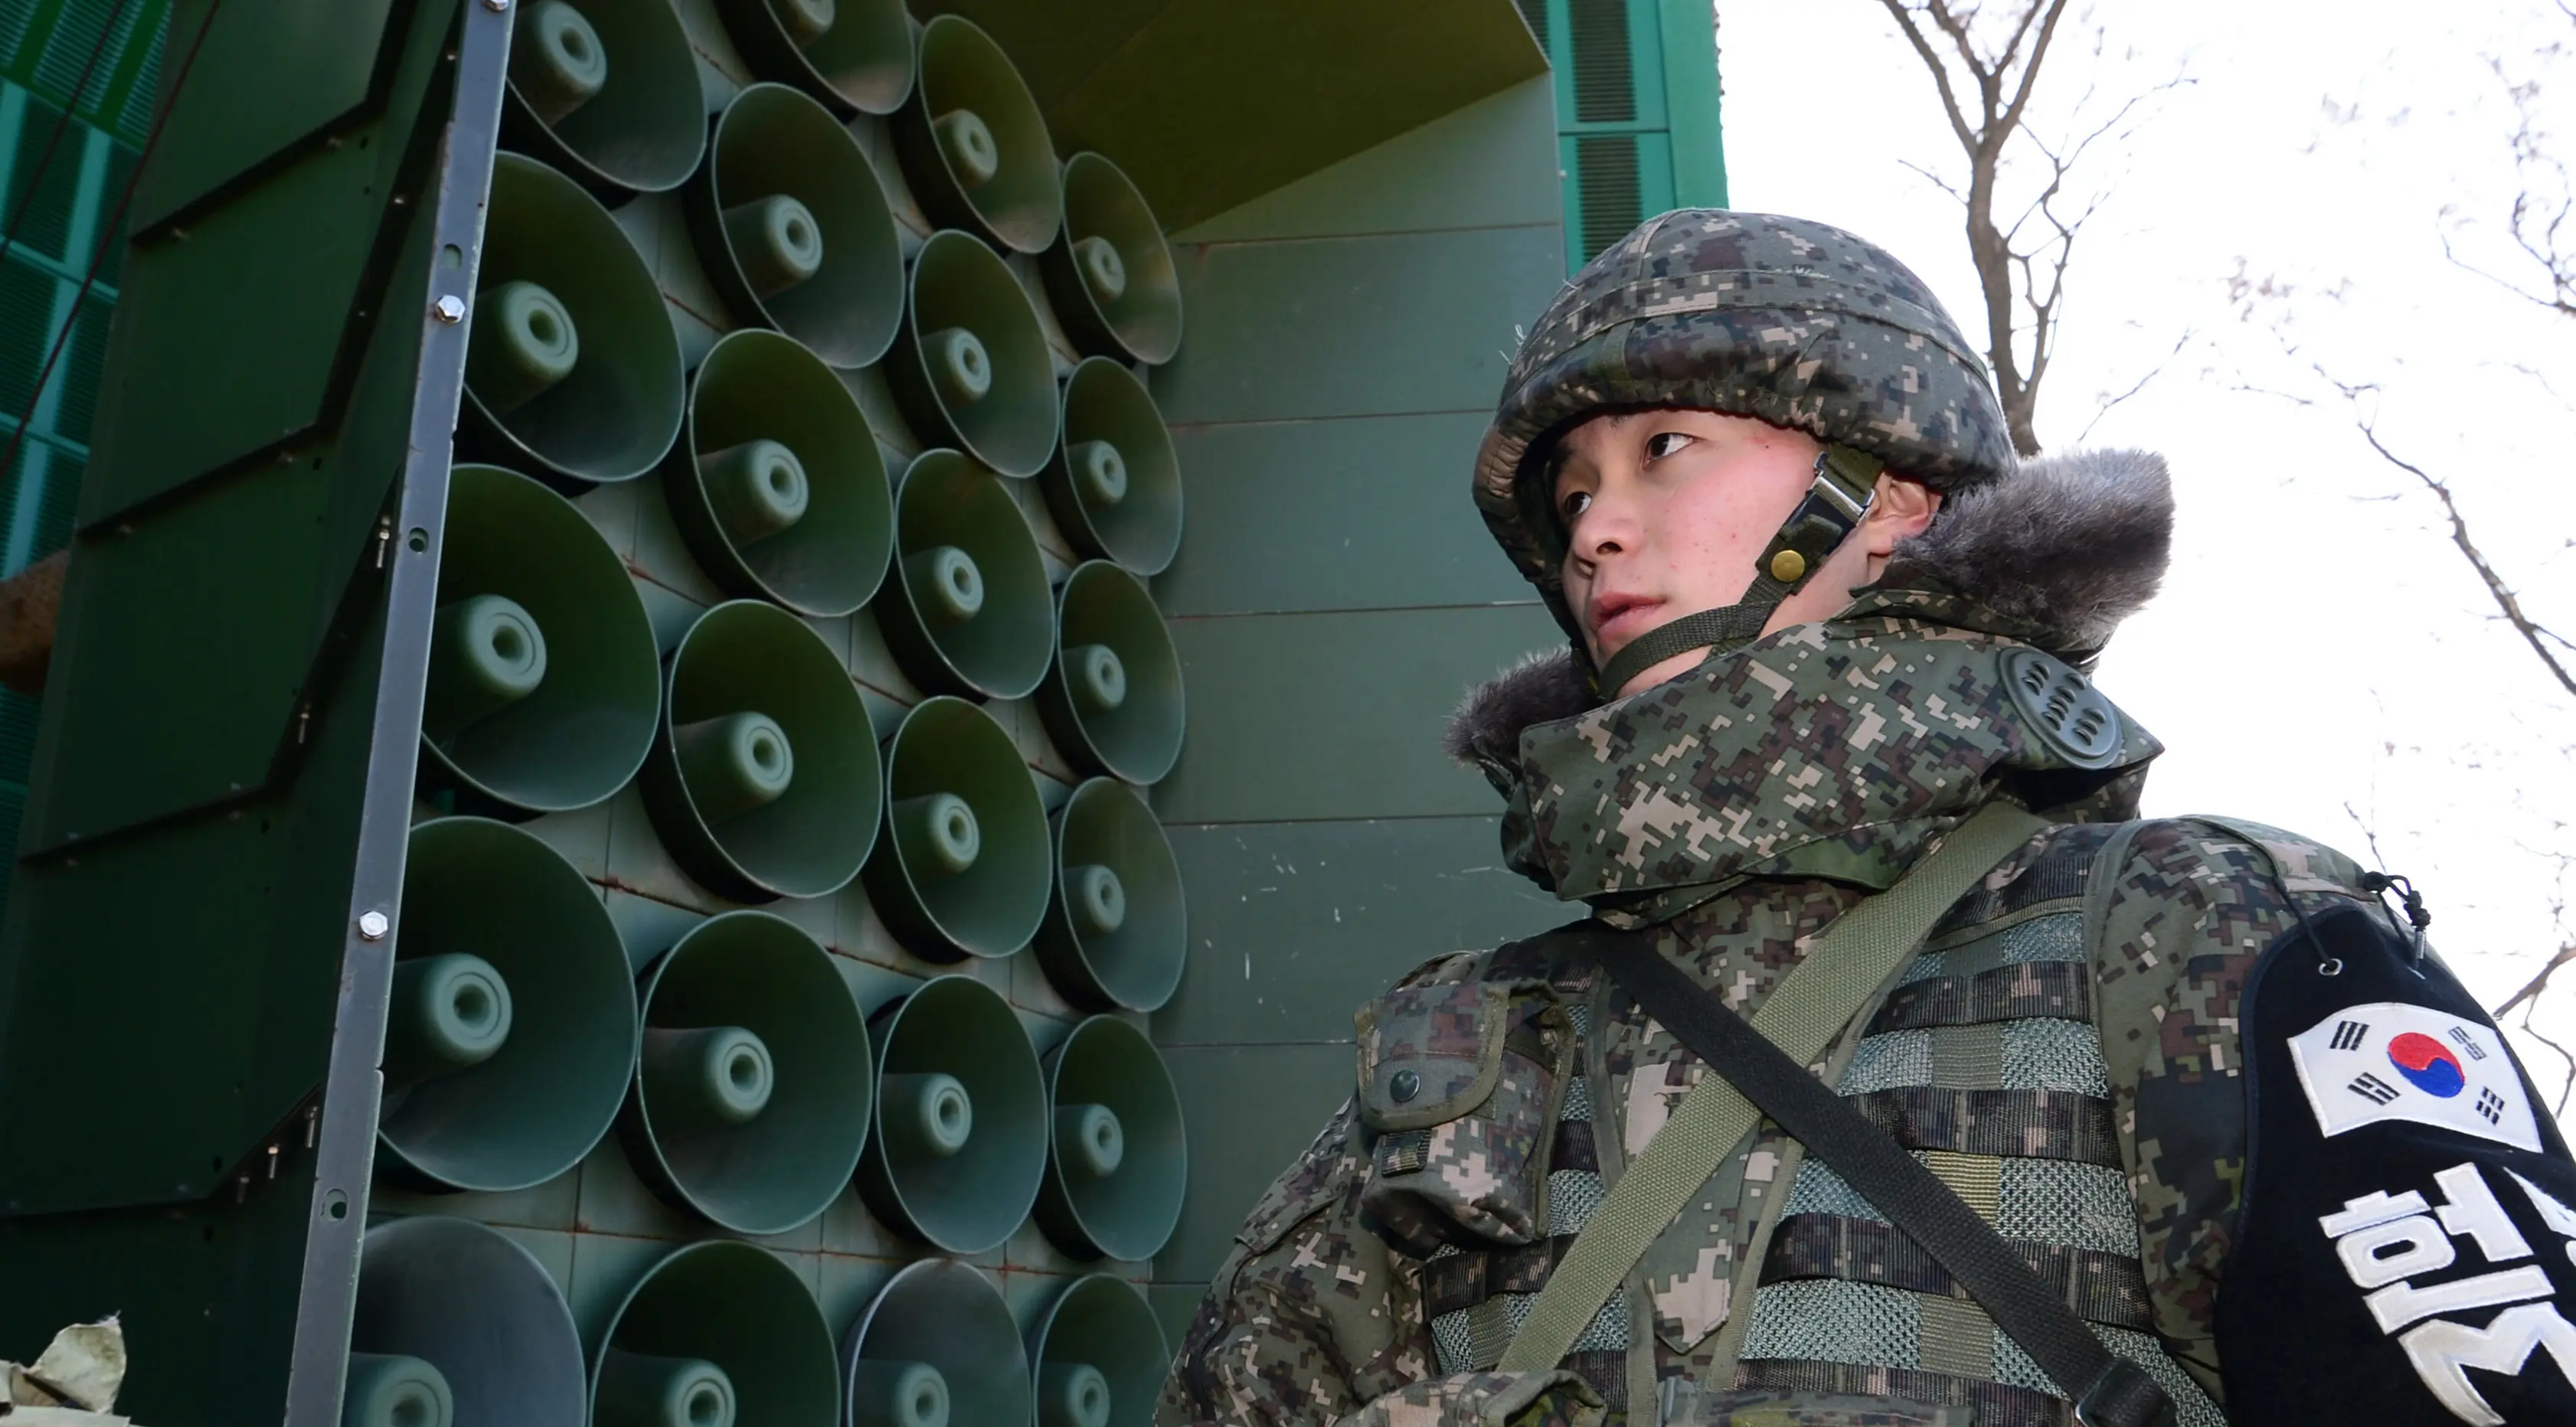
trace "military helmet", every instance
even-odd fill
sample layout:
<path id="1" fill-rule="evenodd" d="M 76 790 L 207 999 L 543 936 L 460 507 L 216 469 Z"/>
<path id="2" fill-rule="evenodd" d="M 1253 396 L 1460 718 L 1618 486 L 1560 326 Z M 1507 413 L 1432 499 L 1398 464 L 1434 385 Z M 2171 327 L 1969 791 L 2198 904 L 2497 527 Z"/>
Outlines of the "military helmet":
<path id="1" fill-rule="evenodd" d="M 1603 410 L 1678 406 L 1755 417 L 1859 456 L 1853 475 L 1883 465 L 1944 492 L 1999 477 L 2015 460 L 2005 423 L 1982 362 L 1925 284 L 1890 253 L 1846 231 L 1797 217 L 1687 208 L 1653 217 L 1585 265 L 1558 294 L 1519 348 L 1477 458 L 1473 497 L 1496 539 L 1584 651 L 1558 579 L 1565 539 L 1551 510 L 1549 457 L 1558 433 Z"/>

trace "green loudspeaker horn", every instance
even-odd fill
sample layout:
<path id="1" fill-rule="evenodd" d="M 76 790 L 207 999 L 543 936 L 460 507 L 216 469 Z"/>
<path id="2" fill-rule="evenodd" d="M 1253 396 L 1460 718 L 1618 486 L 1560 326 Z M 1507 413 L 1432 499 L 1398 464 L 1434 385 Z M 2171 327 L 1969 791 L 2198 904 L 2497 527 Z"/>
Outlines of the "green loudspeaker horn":
<path id="1" fill-rule="evenodd" d="M 511 41 L 504 142 L 527 151 L 610 197 L 623 191 L 658 192 L 677 187 L 696 169 L 707 138 L 695 58 L 681 19 L 665 0 L 522 0 Z"/>
<path id="2" fill-rule="evenodd" d="M 1050 858 L 1045 815 L 1034 778 L 1007 732 L 983 709 L 959 699 L 935 696 L 909 710 L 886 747 L 887 831 L 866 864 L 865 879 L 871 902 L 888 927 L 912 950 L 936 959 L 1008 956 L 1029 943 L 1046 912 Z"/>
<path id="3" fill-rule="evenodd" d="M 1001 1244 L 1025 1220 L 1037 1195 L 1049 1152 L 1045 1092 L 1037 1056 L 1016 1014 L 999 993 L 967 975 L 937 977 L 876 1017 L 871 1029 L 878 1049 L 877 1108 L 857 1184 L 879 1220 L 954 1255 L 980 1253 Z"/>
<path id="4" fill-rule="evenodd" d="M 1054 642 L 1054 618 L 1043 556 L 1016 500 L 997 477 L 957 451 L 933 450 L 915 458 L 896 493 L 894 542 L 897 567 L 877 608 L 888 645 L 912 679 L 932 691 L 1015 699 L 1033 691 L 1044 677 Z"/>
<path id="5" fill-rule="evenodd" d="M 656 830 L 684 869 L 709 888 L 741 901 L 820 896 L 836 891 L 853 877 L 878 837 L 882 780 L 872 726 L 854 683 L 832 648 L 802 620 L 762 601 L 739 600 L 713 607 L 697 619 L 670 657 L 663 725 L 644 767 L 641 788 Z"/>
<path id="6" fill-rule="evenodd" d="M 1185 714 L 1179 659 L 1163 621 L 1142 583 L 1113 563 L 1091 560 L 1073 570 L 1058 595 L 1058 655 L 1038 693 L 1037 704 L 1053 742 L 1076 766 L 1138 784 L 1152 784 L 1169 772 L 1181 746 Z"/>
<path id="7" fill-rule="evenodd" d="M 1053 1242 L 1076 1257 L 1139 1261 L 1159 1252 L 1177 1223 L 1186 1182 L 1186 1155 L 1179 1097 L 1161 1057 L 1142 1031 L 1126 1021 L 1103 1015 L 1084 1020 L 1045 1058 L 1052 1132 L 1048 1170 L 1036 1209 L 1039 1225 Z"/>
<path id="8" fill-rule="evenodd" d="M 727 28 L 744 56 L 764 78 L 787 82 L 841 113 L 892 114 L 913 90 L 914 47 L 909 20 L 901 0 L 717 0 Z"/>
<path id="9" fill-rule="evenodd" d="M 634 775 L 651 745 L 661 699 L 658 657 L 649 618 L 620 557 L 570 502 L 535 481 L 501 468 L 461 464 L 452 473 L 439 576 L 442 604 L 435 627 L 422 726 L 423 743 L 444 773 L 475 793 L 532 812 L 555 812 L 587 806 L 612 795 Z"/>
<path id="10" fill-rule="evenodd" d="M 1155 364 L 1170 360 L 1182 336 L 1182 307 L 1176 266 L 1164 234 L 1140 191 L 1117 165 L 1092 152 L 1074 154 L 1063 170 L 1063 230 L 1040 259 L 1050 302 L 1069 338 L 1084 353 Z"/>
<path id="11" fill-rule="evenodd" d="M 541 1183 L 580 1162 L 611 1124 L 635 1061 L 639 1023 L 626 951 L 594 888 L 562 856 L 530 833 L 492 820 L 456 816 L 412 828 L 399 920 L 399 951 L 387 1024 L 380 1167 L 435 1188 L 508 1192 Z"/>
<path id="12" fill-rule="evenodd" d="M 738 316 L 774 327 L 802 342 L 835 368 L 858 368 L 883 356 L 898 330 L 904 297 L 903 265 L 893 217 L 873 165 L 856 139 L 817 102 L 779 84 L 761 84 L 741 91 L 716 122 L 709 159 L 686 197 L 690 228 L 705 269 Z"/>
<path id="13" fill-rule="evenodd" d="M 1045 250 L 1059 231 L 1063 184 L 1045 121 L 1031 93 L 998 44 L 972 22 L 950 14 L 930 19 L 919 38 L 917 79 L 912 95 L 894 115 L 894 133 L 902 168 L 925 212 L 942 226 L 971 229 L 1012 250 L 1033 254 Z"/>
<path id="14" fill-rule="evenodd" d="M 1062 439 L 1045 472 L 1043 488 L 1058 525 L 1083 554 L 1112 560 L 1141 577 L 1152 577 L 1167 568 L 1177 550 L 1182 530 L 1182 487 L 1170 433 L 1143 382 L 1117 361 L 1095 356 L 1079 363 L 1064 389 Z"/>
<path id="15" fill-rule="evenodd" d="M 806 614 L 827 617 L 851 614 L 876 594 L 892 557 L 894 513 L 886 470 L 873 432 L 850 392 L 814 354 L 786 337 L 760 329 L 743 329 L 718 340 L 697 368 L 684 438 L 663 465 L 664 481 L 671 512 L 698 563 L 732 594 L 765 597 Z"/>
<path id="16" fill-rule="evenodd" d="M 343 1389 L 342 1427 L 452 1427 L 454 1420 L 453 1395 L 443 1373 L 427 1361 L 407 1355 L 370 1353 L 353 1349 L 349 1354 Z"/>
<path id="17" fill-rule="evenodd" d="M 577 1329 L 562 1293 L 541 1263 L 512 1239 L 480 1224 L 445 1217 L 419 1217 L 372 1224 L 364 1235 L 342 1422 L 347 1427 L 432 1427 L 443 1419 L 473 1427 L 551 1427 L 580 1421 L 585 1408 L 585 1366 Z M 434 1417 L 436 1398 L 445 1395 L 453 1415 Z M 433 1390 L 412 1365 L 426 1368 L 438 1384 Z"/>
<path id="18" fill-rule="evenodd" d="M 1049 978 L 1069 1002 L 1089 1009 L 1152 1012 L 1169 1000 L 1181 977 L 1186 951 L 1186 921 L 1180 875 L 1168 840 L 1141 796 L 1114 779 L 1094 778 L 1077 787 L 1054 816 L 1055 891 L 1034 947 Z"/>
<path id="19" fill-rule="evenodd" d="M 813 1296 L 797 1271 L 761 1247 L 734 1240 L 707 1240 L 679 1248 L 654 1266 L 621 1305 L 592 1368 L 590 1427 L 832 1427 L 839 1405 L 838 1363 L 831 1333 Z"/>
<path id="20" fill-rule="evenodd" d="M 679 342 L 653 276 L 614 219 L 590 194 L 559 172 L 528 158 L 504 152 L 495 159 L 467 367 L 460 436 L 466 446 L 508 464 L 577 483 L 622 481 L 652 468 L 667 453 L 681 425 L 683 382 Z"/>
<path id="21" fill-rule="evenodd" d="M 1024 1427 L 1032 1412 L 1028 1361 L 1012 1311 L 998 1289 L 977 1270 L 952 1260 L 928 1259 L 913 1263 L 896 1274 L 853 1324 L 842 1345 L 842 1367 L 848 1402 L 847 1427 L 969 1427 Z"/>
<path id="22" fill-rule="evenodd" d="M 1092 1274 L 1073 1281 L 1048 1309 L 1030 1336 L 1037 1427 L 1147 1427 L 1171 1360 L 1171 1352 L 1150 1306 L 1136 1286 L 1106 1274 Z"/>
<path id="23" fill-rule="evenodd" d="M 1058 420 L 1052 358 L 1028 294 L 998 255 L 968 234 L 949 229 L 931 236 L 917 255 L 909 278 L 909 309 L 884 370 L 908 421 L 928 446 L 958 446 L 1006 476 L 1027 477 L 1042 469 L 1055 446 Z"/>
<path id="24" fill-rule="evenodd" d="M 645 982 L 641 1058 L 619 1131 L 641 1177 L 665 1199 L 738 1233 L 782 1233 L 820 1215 L 852 1177 L 866 1135 L 874 1070 L 864 1020 L 828 953 L 801 929 L 764 912 L 727 913 L 702 923 L 658 959 Z"/>

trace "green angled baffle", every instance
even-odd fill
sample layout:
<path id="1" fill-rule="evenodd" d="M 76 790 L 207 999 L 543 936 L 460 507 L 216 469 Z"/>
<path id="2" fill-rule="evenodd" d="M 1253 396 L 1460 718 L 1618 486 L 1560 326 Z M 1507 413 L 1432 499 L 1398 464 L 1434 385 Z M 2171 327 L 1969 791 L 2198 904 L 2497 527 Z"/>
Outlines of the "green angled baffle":
<path id="1" fill-rule="evenodd" d="M 1168 773 L 1179 752 L 1186 718 L 1178 655 L 1157 608 L 1140 580 L 1108 561 L 1088 561 L 1071 572 L 1059 594 L 1056 658 L 1038 692 L 1038 707 L 1053 742 L 1077 767 L 1139 784 L 1151 784 Z"/>
<path id="2" fill-rule="evenodd" d="M 817 102 L 781 84 L 757 84 L 740 92 L 718 118 L 706 163 L 686 193 L 689 227 L 704 268 L 740 319 L 772 326 L 802 342 L 835 368 L 856 368 L 878 360 L 896 337 L 904 298 L 903 262 L 893 217 L 873 165 L 857 140 Z"/>
<path id="3" fill-rule="evenodd" d="M 1060 530 L 1086 555 L 1112 560 L 1143 578 L 1160 574 L 1176 555 L 1182 531 L 1183 497 L 1177 458 L 1169 431 L 1145 384 L 1117 360 L 1092 356 L 1076 366 L 1064 389 L 1060 443 L 1045 469 L 1042 487 Z"/>
<path id="4" fill-rule="evenodd" d="M 707 138 L 695 56 L 680 18 L 666 0 L 521 0 L 511 46 L 503 142 L 528 151 L 613 199 L 623 191 L 656 192 L 675 188 L 696 169 Z"/>
<path id="5" fill-rule="evenodd" d="M 1033 776 L 1007 732 L 984 709 L 960 699 L 943 696 L 927 699 L 907 712 L 885 747 L 887 827 L 865 869 L 866 886 L 875 911 L 907 948 L 934 960 L 1015 954 L 1036 934 L 1047 907 L 1050 853 L 1045 811 Z"/>
<path id="6" fill-rule="evenodd" d="M 951 1260 L 925 1259 L 911 1264 L 893 1276 L 855 1321 L 841 1345 L 850 1427 L 1025 1427 L 1032 1413 L 1028 1362 L 1011 1309 L 997 1288 L 976 1269 Z"/>
<path id="7" fill-rule="evenodd" d="M 892 558 L 894 510 L 881 450 L 855 398 L 829 368 L 798 342 L 755 327 L 730 333 L 712 346 L 695 374 L 684 435 L 662 466 L 671 514 L 700 565 L 732 595 L 766 597 L 805 614 L 827 617 L 851 614 L 876 594 Z"/>
<path id="8" fill-rule="evenodd" d="M 1185 1189 L 1187 1160 L 1179 1096 L 1160 1055 L 1141 1029 L 1112 1015 L 1084 1019 L 1044 1058 L 1052 1134 L 1048 1169 L 1036 1210 L 1039 1225 L 1055 1244 L 1076 1257 L 1142 1261 L 1160 1251 L 1177 1222 Z"/>
<path id="9" fill-rule="evenodd" d="M 1076 788 L 1054 815 L 1054 894 L 1034 947 L 1051 982 L 1067 1000 L 1088 1010 L 1159 1010 L 1177 988 L 1186 956 L 1186 920 L 1180 874 L 1170 843 L 1141 795 L 1116 779 L 1092 778 Z"/>
<path id="10" fill-rule="evenodd" d="M 872 726 L 864 704 L 839 657 L 810 626 L 782 609 L 756 600 L 737 600 L 711 608 L 698 618 L 669 657 L 664 723 L 643 771 L 642 790 L 656 829 L 684 870 L 710 889 L 743 902 L 827 895 L 847 883 L 866 859 L 879 831 L 882 782 Z"/>
<path id="11" fill-rule="evenodd" d="M 1051 244 L 1059 228 L 1062 182 L 1046 123 L 1028 87 L 998 44 L 982 29 L 958 15 L 931 18 L 919 36 L 917 76 L 912 95 L 894 115 L 894 134 L 902 168 L 926 214 L 945 227 L 973 229 L 1008 249 L 1035 255 Z"/>
<path id="12" fill-rule="evenodd" d="M 1136 1286 L 1107 1274 L 1092 1274 L 1073 1281 L 1046 1311 L 1031 1334 L 1030 1358 L 1037 1402 L 1036 1427 L 1148 1427 L 1172 1355 L 1152 1309 Z"/>
<path id="13" fill-rule="evenodd" d="M 763 912 L 742 911 L 716 916 L 693 929 L 656 962 L 644 981 L 642 1050 L 635 1083 L 620 1123 L 621 1137 L 640 1176 L 664 1198 L 736 1233 L 783 1233 L 820 1215 L 852 1177 L 866 1134 L 874 1070 L 864 1019 L 828 952 L 797 926 Z"/>
<path id="14" fill-rule="evenodd" d="M 763 78 L 790 83 L 839 111 L 881 115 L 893 113 L 911 92 L 914 74 L 911 26 L 902 0 L 717 0 L 727 29 L 741 52 Z"/>
<path id="15" fill-rule="evenodd" d="M 452 472 L 439 575 L 440 610 L 433 637 L 421 737 L 439 770 L 473 793 L 537 813 L 565 811 L 600 802 L 627 784 L 651 746 L 661 698 L 657 653 L 649 618 L 620 557 L 570 502 L 534 480 L 495 466 L 459 465 Z"/>
<path id="16" fill-rule="evenodd" d="M 365 1231 L 352 1332 L 350 1384 L 342 1421 L 350 1427 L 428 1427 L 398 1394 L 380 1410 L 360 1414 L 360 1361 L 396 1355 L 428 1364 L 441 1377 L 452 1400 L 454 1422 L 465 1427 L 555 1427 L 580 1421 L 585 1408 L 585 1366 L 579 1336 L 562 1291 L 530 1251 L 492 1228 L 458 1218 L 422 1217 L 377 1222 Z"/>
<path id="17" fill-rule="evenodd" d="M 398 925 L 402 927 L 385 1039 L 380 1167 L 401 1177 L 448 1189 L 508 1191 L 543 1183 L 577 1163 L 602 1136 L 615 1116 L 636 1056 L 639 1020 L 624 944 L 592 886 L 561 855 L 529 832 L 490 820 L 455 816 L 412 828 Z"/>
<path id="18" fill-rule="evenodd" d="M 878 1056 L 877 1109 L 857 1183 L 871 1211 L 889 1226 L 951 1254 L 975 1254 L 1001 1245 L 1025 1219 L 1036 1199 L 1048 1156 L 1047 1106 L 1039 1061 L 1018 1016 L 998 992 L 967 975 L 932 978 L 904 1000 L 878 1012 L 871 1025 Z"/>
<path id="19" fill-rule="evenodd" d="M 1063 168 L 1063 228 L 1040 262 L 1051 304 L 1068 336 L 1084 353 L 1155 364 L 1171 360 L 1182 338 L 1182 306 L 1176 266 L 1163 232 L 1145 199 L 1122 169 L 1096 153 L 1076 153 Z"/>
<path id="20" fill-rule="evenodd" d="M 1043 556 L 1023 512 L 999 478 L 959 452 L 933 449 L 916 458 L 906 470 L 895 498 L 894 544 L 896 568 L 876 609 L 889 646 L 908 675 L 926 690 L 1001 698 L 1025 697 L 1043 680 L 1054 641 L 1054 617 Z"/>
<path id="21" fill-rule="evenodd" d="M 803 1277 L 780 1258 L 753 1244 L 719 1238 L 683 1246 L 656 1263 L 620 1306 L 592 1367 L 590 1427 L 839 1427 L 838 1363 L 829 1327 Z"/>
<path id="22" fill-rule="evenodd" d="M 951 229 L 931 235 L 916 256 L 909 278 L 906 317 L 885 365 L 889 384 L 910 423 L 928 445 L 960 447 L 1005 476 L 1028 477 L 1043 468 L 1056 443 L 1058 417 L 1052 358 L 1030 296 L 1000 257 L 971 235 Z"/>
<path id="23" fill-rule="evenodd" d="M 655 281 L 627 236 L 597 200 L 559 172 L 529 158 L 505 152 L 496 158 L 467 360 L 465 397 L 459 425 L 460 450 L 575 483 L 624 481 L 651 469 L 669 448 L 681 423 L 683 378 L 677 337 Z"/>

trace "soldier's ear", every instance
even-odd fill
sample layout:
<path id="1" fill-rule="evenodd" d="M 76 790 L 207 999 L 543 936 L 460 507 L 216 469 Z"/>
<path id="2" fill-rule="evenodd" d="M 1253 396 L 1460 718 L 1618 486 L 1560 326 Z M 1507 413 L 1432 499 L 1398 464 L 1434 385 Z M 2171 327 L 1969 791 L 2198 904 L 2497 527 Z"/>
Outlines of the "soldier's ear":
<path id="1" fill-rule="evenodd" d="M 1890 471 L 1882 471 L 1877 478 L 1874 499 L 1859 531 L 1869 555 L 1880 558 L 1890 554 L 1898 543 L 1924 531 L 1937 513 L 1942 500 L 1941 494 L 1920 482 Z"/>

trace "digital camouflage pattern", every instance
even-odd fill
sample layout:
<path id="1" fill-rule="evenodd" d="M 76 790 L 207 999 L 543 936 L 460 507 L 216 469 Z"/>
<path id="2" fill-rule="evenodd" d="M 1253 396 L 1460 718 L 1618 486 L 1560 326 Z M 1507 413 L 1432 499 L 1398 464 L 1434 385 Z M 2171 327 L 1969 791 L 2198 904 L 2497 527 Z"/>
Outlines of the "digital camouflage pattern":
<path id="1" fill-rule="evenodd" d="M 1994 479 L 2014 461 L 2009 436 L 1982 362 L 1924 283 L 1890 253 L 1841 229 L 1793 217 L 1700 209 L 1667 212 L 1603 251 L 1568 282 L 1523 341 L 1475 461 L 1474 498 L 1494 536 L 1572 634 L 1556 573 L 1562 545 L 1540 493 L 1523 485 L 1524 468 L 1540 440 L 1597 409 L 1627 406 L 1691 407 L 1749 416 L 1867 452 L 1900 473 L 1945 491 Z"/>
<path id="2" fill-rule="evenodd" d="M 2080 910 L 2105 821 L 2129 817 L 2151 739 L 2128 727 L 2122 762 L 2094 774 L 2068 768 L 1996 689 L 1992 662 L 2009 641 L 1962 610 L 1903 591 L 1866 591 L 1842 618 L 1769 639 L 1632 700 L 1541 727 L 1490 766 L 1517 810 L 1516 863 L 1545 884 L 1597 890 L 1596 902 L 1657 927 L 1659 948 L 1734 1009 L 1750 1015 L 1825 926 L 1991 797 L 2012 797 L 2057 822 L 1953 908 L 1934 945 Z M 1821 1275 L 1933 1299 L 1953 1294 L 1900 1235 L 1778 1216 L 1800 1152 L 1766 1126 L 1725 1162 L 1632 1275 L 1628 1357 L 1605 1375 L 1445 1373 L 1430 1319 L 1467 1279 L 1536 1288 L 1555 1251 L 1490 1243 L 1476 1269 L 1391 1244 L 1365 1203 L 1379 1137 L 1361 1118 L 1376 1073 L 1249 1219 L 1186 1336 L 1158 1423 L 1484 1423 L 1499 1411 L 1576 1422 L 1593 1403 L 1624 1413 L 1633 1383 L 1655 1383 L 1686 1423 L 1921 1424 L 2063 1421 L 2064 1403 L 2044 1391 L 1912 1369 L 1733 1358 L 1756 1286 Z M 1883 1003 L 1868 1031 L 2033 1014 L 2098 1020 L 2109 1083 L 2105 1109 L 2050 1090 L 2004 1100 L 1939 1092 L 1882 1096 L 1891 1128 L 1926 1153 L 2047 1150 L 2125 1183 L 2135 1208 L 2135 1255 L 2041 1245 L 2040 1266 L 2122 1344 L 2162 1344 L 2212 1396 L 2221 1389 L 2209 1320 L 2242 1186 L 2245 1146 L 2235 1001 L 2262 946 L 2295 920 L 2290 894 L 2317 908 L 2361 895 L 2349 861 L 2283 834 L 2154 822 L 2096 883 L 2105 951 L 2084 979 L 2044 966 L 1997 966 L 1927 981 Z M 1574 1074 L 1591 1098 L 1594 1162 L 1612 1182 L 1706 1069 L 1592 970 L 1523 943 L 1495 954 L 1444 956 L 1408 978 L 1407 988 L 1455 988 L 1414 1004 L 1476 1005 L 1497 985 L 1526 1005 L 1534 982 L 1585 1017 Z M 1858 1037 L 1849 1035 L 1820 1069 L 1837 1084 Z M 1453 1023 L 1452 1045 L 1485 1042 Z"/>
<path id="3" fill-rule="evenodd" d="M 1564 1011 L 1549 998 L 1512 1000 L 1505 984 L 1488 981 L 1407 986 L 1363 1008 L 1357 1019 L 1361 1118 L 1377 1136 L 1363 1206 L 1397 1242 L 1426 1254 L 1465 1230 L 1480 1239 L 1508 1245 L 1527 1245 L 1544 1229 L 1545 1181 L 1537 1172 L 1546 1142 L 1555 1130 L 1560 1089 L 1569 1068 L 1575 1038 Z"/>
<path id="4" fill-rule="evenodd" d="M 1878 889 L 1890 885 L 1929 840 L 1982 803 L 1990 770 L 2050 771 L 2072 766 L 2016 716 L 1998 662 L 2011 641 L 1914 617 L 1902 593 L 1871 597 L 1836 623 L 1792 627 L 1733 658 L 1566 721 L 1529 728 L 1508 762 L 1496 751 L 1487 773 L 1510 800 L 1506 826 L 1527 839 L 1514 863 L 1562 896 L 1580 898 L 1697 886 L 1744 873 L 1824 875 Z M 2161 746 L 2125 719 L 2115 769 L 2143 765 Z"/>

